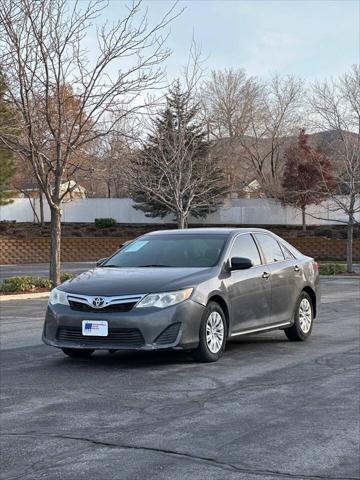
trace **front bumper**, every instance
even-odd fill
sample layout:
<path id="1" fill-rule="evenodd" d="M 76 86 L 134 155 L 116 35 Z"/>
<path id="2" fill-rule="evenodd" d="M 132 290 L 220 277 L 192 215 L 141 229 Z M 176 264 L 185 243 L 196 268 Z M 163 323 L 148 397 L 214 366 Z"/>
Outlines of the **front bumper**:
<path id="1" fill-rule="evenodd" d="M 156 308 L 133 309 L 127 312 L 116 313 L 84 312 L 73 310 L 68 306 L 62 305 L 49 305 L 46 314 L 42 339 L 44 343 L 59 348 L 133 350 L 152 350 L 173 348 L 186 349 L 194 348 L 198 345 L 200 324 L 205 306 L 191 300 L 187 300 L 175 306 L 162 309 Z M 107 320 L 109 332 L 108 337 L 96 337 L 82 336 L 82 320 Z"/>

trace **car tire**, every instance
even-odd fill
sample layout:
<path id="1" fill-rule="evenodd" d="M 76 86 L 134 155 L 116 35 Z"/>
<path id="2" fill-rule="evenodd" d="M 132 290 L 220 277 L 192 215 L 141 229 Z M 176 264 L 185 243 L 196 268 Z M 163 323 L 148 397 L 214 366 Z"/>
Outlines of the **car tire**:
<path id="1" fill-rule="evenodd" d="M 305 341 L 310 335 L 312 331 L 314 316 L 314 310 L 311 298 L 306 292 L 302 292 L 296 304 L 294 316 L 294 323 L 291 327 L 284 329 L 284 331 L 288 339 L 292 341 Z"/>
<path id="2" fill-rule="evenodd" d="M 227 334 L 227 326 L 224 313 L 219 304 L 215 302 L 209 302 L 205 310 L 200 324 L 199 335 L 199 345 L 192 353 L 195 360 L 202 362 L 215 362 L 221 357 L 225 349 Z"/>
<path id="3" fill-rule="evenodd" d="M 91 356 L 93 354 L 94 350 L 92 349 L 85 349 L 67 348 L 62 348 L 63 353 L 70 357 L 75 358 L 87 358 Z"/>

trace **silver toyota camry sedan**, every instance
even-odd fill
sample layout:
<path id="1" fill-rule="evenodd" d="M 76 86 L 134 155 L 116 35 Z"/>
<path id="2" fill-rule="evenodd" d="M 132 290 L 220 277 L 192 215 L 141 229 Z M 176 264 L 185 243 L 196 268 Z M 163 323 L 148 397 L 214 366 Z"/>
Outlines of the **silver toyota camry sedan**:
<path id="1" fill-rule="evenodd" d="M 218 360 L 224 352 L 227 340 L 242 335 L 265 332 L 275 329 L 282 329 L 290 341 L 305 341 L 311 333 L 319 302 L 319 279 L 318 266 L 314 259 L 303 255 L 289 243 L 267 230 L 244 228 L 197 229 L 158 231 L 144 235 L 127 244 L 110 257 L 99 261 L 96 267 L 53 289 L 50 295 L 43 332 L 43 341 L 47 344 L 62 349 L 64 353 L 72 357 L 87 357 L 97 349 L 116 350 L 145 350 L 178 349 L 190 351 L 197 360 L 209 362 Z"/>

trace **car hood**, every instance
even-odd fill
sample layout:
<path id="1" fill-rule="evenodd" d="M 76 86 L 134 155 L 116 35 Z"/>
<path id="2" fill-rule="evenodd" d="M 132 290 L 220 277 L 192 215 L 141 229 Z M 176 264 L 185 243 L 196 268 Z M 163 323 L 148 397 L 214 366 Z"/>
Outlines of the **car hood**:
<path id="1" fill-rule="evenodd" d="M 148 267 L 144 268 L 105 268 L 97 267 L 81 274 L 75 278 L 66 282 L 59 286 L 60 289 L 69 293 L 77 294 L 107 296 L 130 294 L 143 294 L 175 290 L 194 286 L 214 276 L 214 268 L 163 268 L 159 267 L 155 268 Z"/>

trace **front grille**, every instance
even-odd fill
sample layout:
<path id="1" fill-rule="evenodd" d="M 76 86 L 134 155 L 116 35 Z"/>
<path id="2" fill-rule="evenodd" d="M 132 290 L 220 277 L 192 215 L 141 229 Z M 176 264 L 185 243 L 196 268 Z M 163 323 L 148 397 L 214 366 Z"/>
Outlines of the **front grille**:
<path id="1" fill-rule="evenodd" d="M 179 331 L 180 327 L 180 323 L 175 323 L 166 328 L 157 338 L 154 342 L 158 345 L 162 345 L 171 344 L 175 342 L 177 338 Z"/>
<path id="2" fill-rule="evenodd" d="M 94 313 L 105 313 L 124 312 L 128 312 L 134 307 L 137 302 L 122 303 L 118 304 L 109 305 L 99 309 L 98 308 L 94 308 L 90 305 L 72 300 L 69 300 L 70 309 L 78 311 Z"/>
<path id="3" fill-rule="evenodd" d="M 142 347 L 145 343 L 143 336 L 139 329 L 113 328 L 109 329 L 108 336 L 104 337 L 88 336 L 82 335 L 82 330 L 78 327 L 59 327 L 57 334 L 57 339 L 68 342 L 92 344 L 92 345 L 99 344 L 114 344 L 125 347 Z"/>

